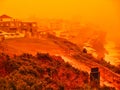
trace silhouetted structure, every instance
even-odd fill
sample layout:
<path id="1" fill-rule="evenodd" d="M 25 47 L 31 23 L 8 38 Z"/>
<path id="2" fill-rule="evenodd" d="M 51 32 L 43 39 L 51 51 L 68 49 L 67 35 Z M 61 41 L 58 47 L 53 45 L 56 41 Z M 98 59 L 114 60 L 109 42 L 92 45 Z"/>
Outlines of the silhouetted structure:
<path id="1" fill-rule="evenodd" d="M 100 86 L 100 75 L 99 68 L 97 67 L 93 68 L 91 68 L 90 77 L 90 82 L 91 88 L 96 88 L 97 90 Z"/>

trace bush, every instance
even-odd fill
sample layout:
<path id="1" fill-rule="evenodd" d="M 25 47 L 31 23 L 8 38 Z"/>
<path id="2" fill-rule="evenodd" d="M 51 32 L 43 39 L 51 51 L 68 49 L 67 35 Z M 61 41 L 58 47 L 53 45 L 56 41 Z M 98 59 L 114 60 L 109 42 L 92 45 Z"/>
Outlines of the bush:
<path id="1" fill-rule="evenodd" d="M 83 82 L 86 81 L 88 82 L 88 74 L 84 74 L 87 72 L 80 71 L 71 66 L 69 63 L 65 63 L 63 59 L 61 57 L 53 56 L 53 57 L 48 54 L 41 53 L 37 53 L 37 55 L 35 56 L 31 56 L 33 55 L 25 53 L 19 56 L 15 55 L 12 58 L 7 55 L 2 54 L 1 56 L 0 54 L 0 60 L 1 60 L 0 64 L 1 66 L 0 70 L 5 70 L 3 71 L 7 72 L 5 76 L 0 76 L 0 90 L 21 90 L 43 90 L 41 89 L 48 90 L 63 90 L 65 89 L 70 90 L 74 88 L 83 87 L 81 86 L 87 82 Z M 77 83 L 78 82 L 80 83 Z"/>

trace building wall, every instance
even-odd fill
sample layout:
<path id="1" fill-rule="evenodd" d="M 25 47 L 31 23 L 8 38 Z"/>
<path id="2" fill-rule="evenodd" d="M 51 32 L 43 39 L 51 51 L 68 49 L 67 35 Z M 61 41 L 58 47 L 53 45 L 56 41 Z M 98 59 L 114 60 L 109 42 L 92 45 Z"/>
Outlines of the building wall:
<path id="1" fill-rule="evenodd" d="M 28 31 L 33 32 L 35 30 L 36 32 L 37 28 L 37 23 L 33 22 L 28 22 L 14 21 L 0 21 L 0 30 L 3 30 L 9 32 L 13 32 L 20 31 L 20 32 L 24 31 Z"/>

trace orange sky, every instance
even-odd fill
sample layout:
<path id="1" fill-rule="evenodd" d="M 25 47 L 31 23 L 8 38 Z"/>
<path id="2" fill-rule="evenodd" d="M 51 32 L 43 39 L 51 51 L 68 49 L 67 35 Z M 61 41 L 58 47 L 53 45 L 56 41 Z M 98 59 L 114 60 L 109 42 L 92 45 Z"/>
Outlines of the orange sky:
<path id="1" fill-rule="evenodd" d="M 20 18 L 34 17 L 45 18 L 57 18 L 74 19 L 79 20 L 83 22 L 88 22 L 99 25 L 100 26 L 106 31 L 108 32 L 111 37 L 112 35 L 116 36 L 116 37 L 120 35 L 120 33 L 117 33 L 120 28 L 120 4 L 119 0 L 0 0 L 0 14 L 7 14 L 13 17 Z"/>

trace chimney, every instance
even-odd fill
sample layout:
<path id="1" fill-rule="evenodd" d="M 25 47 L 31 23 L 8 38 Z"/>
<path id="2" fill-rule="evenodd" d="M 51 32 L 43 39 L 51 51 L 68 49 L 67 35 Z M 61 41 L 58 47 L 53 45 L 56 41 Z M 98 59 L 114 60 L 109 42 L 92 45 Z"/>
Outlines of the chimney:
<path id="1" fill-rule="evenodd" d="M 99 68 L 97 67 L 93 68 L 91 68 L 90 77 L 90 82 L 91 88 L 96 89 L 96 90 L 100 88 L 100 75 Z"/>

